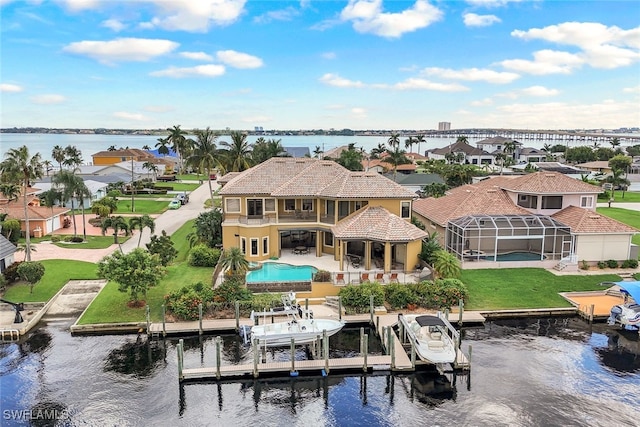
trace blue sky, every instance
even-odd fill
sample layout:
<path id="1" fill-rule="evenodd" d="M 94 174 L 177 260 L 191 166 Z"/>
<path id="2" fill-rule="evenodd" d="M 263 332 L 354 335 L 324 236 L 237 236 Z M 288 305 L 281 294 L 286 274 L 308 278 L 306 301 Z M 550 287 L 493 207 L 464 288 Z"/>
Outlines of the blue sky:
<path id="1" fill-rule="evenodd" d="M 0 65 L 1 127 L 40 126 L 62 128 L 164 128 L 179 124 L 184 128 L 279 129 L 434 129 L 441 120 L 451 122 L 452 128 L 487 127 L 534 129 L 606 129 L 640 126 L 640 1 L 525 1 L 491 0 L 446 1 L 354 0 L 347 1 L 143 0 L 0 0 Z"/>

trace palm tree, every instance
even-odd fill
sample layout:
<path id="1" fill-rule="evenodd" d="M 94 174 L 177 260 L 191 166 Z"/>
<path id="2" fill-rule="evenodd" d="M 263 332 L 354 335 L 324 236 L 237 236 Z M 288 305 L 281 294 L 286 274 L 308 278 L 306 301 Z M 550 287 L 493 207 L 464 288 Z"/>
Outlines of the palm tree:
<path id="1" fill-rule="evenodd" d="M 504 153 L 509 155 L 507 157 L 512 158 L 510 159 L 515 160 L 514 156 L 516 149 L 516 145 L 515 141 L 509 141 L 504 144 Z"/>
<path id="2" fill-rule="evenodd" d="M 163 155 L 164 156 L 168 155 L 170 151 L 169 148 L 169 143 L 168 139 L 164 138 L 158 138 L 157 141 L 159 142 L 154 145 L 158 148 L 158 153 Z"/>
<path id="3" fill-rule="evenodd" d="M 192 140 L 185 137 L 188 133 L 180 128 L 180 125 L 175 125 L 171 128 L 166 129 L 169 134 L 166 139 L 171 145 L 171 147 L 178 156 L 180 168 L 181 172 L 184 166 L 183 159 L 184 161 L 184 156 L 188 150 L 189 145 L 194 142 Z"/>
<path id="4" fill-rule="evenodd" d="M 52 218 L 53 216 L 53 208 L 60 199 L 61 201 L 63 197 L 61 191 L 54 189 L 56 188 L 51 188 L 51 189 L 40 194 L 40 200 L 42 205 L 46 207 L 51 207 Z"/>
<path id="5" fill-rule="evenodd" d="M 404 150 L 400 150 L 399 147 L 395 147 L 395 149 L 391 150 L 386 150 L 386 154 L 384 161 L 389 163 L 394 166 L 393 174 L 394 172 L 394 181 L 396 181 L 397 165 L 402 164 L 408 164 L 412 162 L 406 157 L 406 153 Z"/>
<path id="6" fill-rule="evenodd" d="M 81 165 L 83 161 L 81 151 L 74 146 L 68 145 L 64 150 L 65 159 L 61 162 L 71 170 L 75 171 L 79 165 Z"/>
<path id="7" fill-rule="evenodd" d="M 405 139 L 405 148 L 409 151 L 407 152 L 411 152 L 412 150 L 413 145 L 418 143 L 417 142 L 416 140 L 413 136 L 409 136 L 409 138 Z"/>
<path id="8" fill-rule="evenodd" d="M 43 175 L 43 169 L 39 152 L 32 156 L 29 155 L 29 151 L 27 146 L 21 146 L 23 147 L 10 149 L 5 155 L 5 160 L 0 165 L 0 173 L 4 174 L 3 179 L 6 183 L 12 183 L 16 184 L 21 183 L 22 187 L 23 202 L 25 221 L 25 237 L 26 241 L 25 248 L 25 261 L 31 261 L 30 225 L 27 206 L 28 188 L 32 179 L 41 178 Z"/>
<path id="9" fill-rule="evenodd" d="M 418 134 L 416 138 L 416 142 L 418 146 L 418 153 L 422 155 L 421 150 L 421 143 L 426 143 L 425 136 L 424 134 Z"/>
<path id="10" fill-rule="evenodd" d="M 44 171 L 47 177 L 49 176 L 49 171 L 51 170 L 52 162 L 48 160 L 44 160 L 42 163 Z"/>
<path id="11" fill-rule="evenodd" d="M 142 146 L 142 149 L 145 150 L 151 150 L 151 147 L 147 144 L 146 144 Z"/>
<path id="12" fill-rule="evenodd" d="M 106 218 L 114 212 L 117 211 L 117 206 L 118 202 L 117 198 L 113 197 L 106 196 L 101 199 L 94 202 L 91 207 L 91 212 L 97 215 L 102 218 Z"/>
<path id="13" fill-rule="evenodd" d="M 375 159 L 379 159 L 382 154 L 386 152 L 386 147 L 384 143 L 379 143 L 377 147 L 372 148 L 370 153 L 370 157 Z"/>
<path id="14" fill-rule="evenodd" d="M 392 132 L 391 136 L 388 138 L 387 142 L 392 149 L 394 149 L 400 145 L 400 137 L 399 133 L 395 132 Z"/>
<path id="15" fill-rule="evenodd" d="M 129 223 L 121 216 L 115 216 L 111 217 L 108 217 L 103 220 L 101 224 L 101 228 L 102 234 L 104 237 L 108 228 L 112 228 L 114 231 L 114 243 L 119 245 L 118 236 L 119 231 L 125 231 L 125 236 L 128 236 L 130 231 Z"/>
<path id="16" fill-rule="evenodd" d="M 151 235 L 155 230 L 155 223 L 154 219 L 147 214 L 143 214 L 145 215 L 130 218 L 129 226 L 132 231 L 138 228 L 140 232 L 137 247 L 141 247 L 140 246 L 142 235 L 144 228 L 149 228 Z"/>
<path id="17" fill-rule="evenodd" d="M 458 278 L 461 273 L 460 263 L 454 254 L 451 253 L 444 250 L 438 250 L 433 253 L 433 263 L 432 267 L 437 278 Z"/>
<path id="18" fill-rule="evenodd" d="M 468 144 L 468 139 L 465 135 L 457 137 L 456 142 L 457 144 L 458 142 Z"/>
<path id="19" fill-rule="evenodd" d="M 62 170 L 62 162 L 64 161 L 65 157 L 65 153 L 64 148 L 59 145 L 57 145 L 53 147 L 52 152 L 52 158 L 57 162 L 59 166 L 59 170 Z"/>
<path id="20" fill-rule="evenodd" d="M 320 146 L 316 146 L 313 152 L 315 158 L 319 158 L 322 156 L 320 155 L 324 153 Z"/>
<path id="21" fill-rule="evenodd" d="M 251 145 L 247 141 L 247 135 L 238 131 L 232 131 L 230 135 L 232 140 L 231 143 L 224 141 L 219 144 L 228 148 L 224 154 L 227 171 L 241 172 L 251 167 L 250 161 L 251 157 Z"/>
<path id="22" fill-rule="evenodd" d="M 156 178 L 156 174 L 158 170 L 158 168 L 154 163 L 147 161 L 142 164 L 142 168 L 147 170 L 148 172 L 148 177 L 150 180 L 150 175 L 153 171 L 154 176 L 154 180 Z"/>
<path id="23" fill-rule="evenodd" d="M 504 164 L 506 159 L 506 155 L 503 153 L 497 153 L 495 156 L 495 158 L 498 162 L 500 165 L 500 175 L 502 175 L 503 171 Z"/>
<path id="24" fill-rule="evenodd" d="M 619 138 L 615 137 L 609 141 L 609 142 L 614 150 L 615 149 L 619 146 L 620 146 L 620 142 Z"/>
<path id="25" fill-rule="evenodd" d="M 61 171 L 53 177 L 52 182 L 58 187 L 62 187 L 62 201 L 71 200 L 71 209 L 74 210 L 74 198 L 78 198 L 82 197 L 88 193 L 90 193 L 82 178 L 67 170 Z M 75 216 L 74 214 L 73 216 L 74 236 L 77 236 L 77 228 Z"/>
<path id="26" fill-rule="evenodd" d="M 18 199 L 21 193 L 21 185 L 11 182 L 4 182 L 0 184 L 0 191 L 3 195 L 8 201 L 13 201 Z"/>
<path id="27" fill-rule="evenodd" d="M 248 270 L 249 264 L 244 255 L 239 247 L 230 247 L 232 248 L 225 249 L 222 254 L 220 260 L 220 264 L 223 269 L 228 269 L 233 274 L 242 274 Z"/>
<path id="28" fill-rule="evenodd" d="M 218 136 L 208 127 L 204 130 L 195 130 L 196 138 L 198 138 L 194 142 L 194 150 L 187 160 L 187 164 L 192 166 L 200 172 L 198 173 L 206 172 L 208 178 L 208 182 L 211 199 L 213 202 L 213 191 L 211 181 L 211 171 L 217 167 L 221 167 L 222 166 L 218 159 L 217 160 L 218 152 L 215 142 Z"/>

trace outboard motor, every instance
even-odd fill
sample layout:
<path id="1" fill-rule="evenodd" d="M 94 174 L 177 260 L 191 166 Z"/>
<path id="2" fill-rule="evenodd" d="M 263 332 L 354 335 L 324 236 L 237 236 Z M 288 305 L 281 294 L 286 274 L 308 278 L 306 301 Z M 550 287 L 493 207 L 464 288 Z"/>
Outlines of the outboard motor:
<path id="1" fill-rule="evenodd" d="M 251 332 L 251 326 L 245 325 L 241 325 L 239 329 L 239 334 L 243 339 L 244 344 L 248 344 L 250 342 Z"/>
<path id="2" fill-rule="evenodd" d="M 611 308 L 610 315 L 607 321 L 608 325 L 615 325 L 616 321 L 617 320 L 618 320 L 623 311 L 622 307 L 618 305 L 616 305 Z"/>

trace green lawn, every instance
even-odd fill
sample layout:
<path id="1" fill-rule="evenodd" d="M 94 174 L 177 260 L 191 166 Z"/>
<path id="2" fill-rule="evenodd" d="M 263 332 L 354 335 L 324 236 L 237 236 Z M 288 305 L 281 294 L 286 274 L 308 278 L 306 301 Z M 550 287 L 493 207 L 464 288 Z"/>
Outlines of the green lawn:
<path id="1" fill-rule="evenodd" d="M 142 322 L 146 320 L 144 307 L 135 309 L 128 307 L 129 294 L 118 291 L 118 285 L 110 281 L 94 300 L 78 322 L 80 324 L 108 323 L 119 322 Z M 167 272 L 160 284 L 148 291 L 146 301 L 150 307 L 151 319 L 156 322 L 162 320 L 162 307 L 164 296 L 184 286 L 201 281 L 205 283 L 211 283 L 213 268 L 191 267 L 185 262 L 167 267 Z"/>
<path id="2" fill-rule="evenodd" d="M 176 177 L 177 180 L 202 180 L 206 179 L 206 175 L 202 174 L 178 174 Z"/>
<path id="3" fill-rule="evenodd" d="M 623 192 L 617 189 L 614 194 L 614 199 L 615 199 L 614 203 L 640 203 L 640 192 L 624 192 L 624 198 L 623 196 Z M 599 199 L 598 202 L 606 202 L 609 200 L 603 199 Z"/>
<path id="4" fill-rule="evenodd" d="M 175 194 L 166 194 L 160 193 L 158 194 L 136 194 L 135 200 L 142 199 L 167 199 L 167 202 L 171 201 L 169 200 L 175 197 Z"/>
<path id="5" fill-rule="evenodd" d="M 626 209 L 614 207 L 609 208 L 607 207 L 600 207 L 602 208 L 597 208 L 597 212 L 604 215 L 631 226 L 639 230 L 640 230 L 640 212 L 633 210 Z M 640 234 L 635 234 L 632 239 L 632 243 L 640 246 Z"/>
<path id="6" fill-rule="evenodd" d="M 201 185 L 199 184 L 174 182 L 170 182 L 165 184 L 168 186 L 173 187 L 173 191 L 177 191 L 184 192 L 184 191 L 189 192 L 193 191 Z"/>
<path id="7" fill-rule="evenodd" d="M 465 308 L 471 310 L 490 310 L 536 308 L 571 307 L 570 303 L 560 296 L 558 292 L 601 290 L 600 282 L 609 281 L 620 281 L 620 277 L 614 274 L 592 275 L 571 275 L 557 276 L 544 269 L 528 268 L 494 269 L 463 270 L 461 280 L 467 285 L 470 295 L 465 304 Z"/>
<path id="8" fill-rule="evenodd" d="M 53 243 L 57 246 L 62 248 L 85 249 L 102 249 L 107 248 L 113 244 L 114 244 L 114 238 L 111 236 L 87 236 L 87 240 L 82 243 L 73 243 L 59 242 Z M 126 242 L 131 236 L 119 236 L 118 241 L 122 243 Z"/>
<path id="9" fill-rule="evenodd" d="M 177 230 L 170 236 L 174 244 L 175 249 L 178 251 L 178 255 L 174 263 L 186 262 L 187 256 L 190 249 L 188 240 L 186 236 L 194 230 L 193 225 L 196 221 L 193 219 L 186 222 Z"/>
<path id="10" fill-rule="evenodd" d="M 159 214 L 167 210 L 168 205 L 168 201 L 160 201 L 144 199 L 135 199 L 134 202 L 135 212 L 131 212 L 131 199 L 122 198 L 118 200 L 117 210 L 113 215 L 128 214 L 132 213 L 137 214 Z"/>
<path id="11" fill-rule="evenodd" d="M 45 274 L 39 283 L 34 286 L 33 293 L 29 293 L 29 285 L 20 283 L 9 285 L 3 298 L 13 302 L 46 302 L 56 294 L 69 280 L 76 279 L 96 279 L 96 264 L 81 261 L 67 260 L 46 260 L 41 262 L 45 267 Z"/>

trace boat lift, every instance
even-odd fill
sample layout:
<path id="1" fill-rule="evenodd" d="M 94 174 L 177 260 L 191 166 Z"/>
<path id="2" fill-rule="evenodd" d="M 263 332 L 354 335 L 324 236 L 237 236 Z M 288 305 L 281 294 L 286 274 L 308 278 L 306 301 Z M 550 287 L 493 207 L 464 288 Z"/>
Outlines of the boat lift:
<path id="1" fill-rule="evenodd" d="M 14 323 L 20 323 L 24 322 L 24 320 L 20 312 L 24 310 L 24 303 L 14 303 L 0 298 L 0 302 L 8 304 L 13 306 L 13 308 L 15 311 Z"/>

